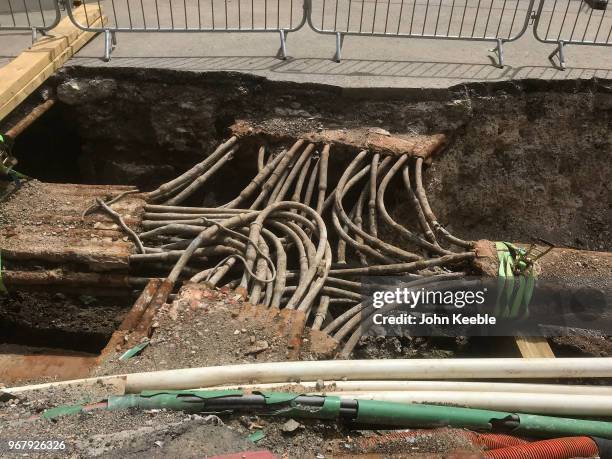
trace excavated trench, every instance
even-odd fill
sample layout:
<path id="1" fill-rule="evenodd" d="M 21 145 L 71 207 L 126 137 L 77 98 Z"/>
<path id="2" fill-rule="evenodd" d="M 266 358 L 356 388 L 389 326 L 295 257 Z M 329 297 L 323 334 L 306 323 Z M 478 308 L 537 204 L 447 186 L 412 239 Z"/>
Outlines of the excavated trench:
<path id="1" fill-rule="evenodd" d="M 256 134 L 242 143 L 233 160 L 181 205 L 214 208 L 230 201 L 256 176 L 258 147 L 263 145 L 273 154 L 289 148 L 296 139 L 329 131 L 390 133 L 399 138 L 443 134 L 449 139 L 446 147 L 433 155 L 424 172 L 424 187 L 439 222 L 454 235 L 465 240 L 502 240 L 528 243 L 539 237 L 562 247 L 605 252 L 610 251 L 610 198 L 612 135 L 612 87 L 610 81 L 520 82 L 461 86 L 442 91 L 420 91 L 342 90 L 332 87 L 278 83 L 233 74 L 205 75 L 174 72 L 76 68 L 57 74 L 45 88 L 59 102 L 19 137 L 13 154 L 19 159 L 18 170 L 43 182 L 132 186 L 147 192 L 183 173 L 230 137 L 237 122 L 246 123 Z M 133 304 L 143 286 L 142 282 L 116 289 L 97 286 L 70 288 L 49 284 L 43 287 L 9 288 L 10 294 L 0 299 L 0 352 L 11 355 L 32 353 L 77 355 L 92 358 L 101 352 Z M 427 349 L 428 355 L 488 355 L 493 351 L 479 340 L 416 340 L 409 345 Z M 392 218 L 409 229 L 418 228 L 417 215 L 408 203 L 400 176 L 393 179 L 387 190 L 387 206 Z M 94 273 L 92 266 L 64 265 L 56 260 L 32 261 L 7 257 L 2 268 L 30 272 L 59 269 Z M 360 149 L 341 142 L 330 150 L 328 184 L 331 190 Z M 36 214 L 44 206 L 49 216 L 54 203 L 34 192 L 29 207 L 12 208 L 10 196 L 0 207 L 7 209 L 0 221 L 5 237 L 20 212 Z M 387 345 L 357 348 L 357 355 L 371 357 L 379 354 L 406 355 L 406 342 L 390 339 Z M 129 269 L 133 278 L 165 277 L 168 266 Z M 412 249 L 411 242 L 382 224 L 381 238 L 399 247 Z M 567 354 L 603 352 L 559 341 L 554 350 Z M 358 192 L 348 193 L 347 201 L 355 201 Z M 337 236 L 330 235 L 332 247 L 338 242 Z M 506 352 L 502 342 L 494 352 Z"/>
<path id="2" fill-rule="evenodd" d="M 286 139 L 301 133 L 326 129 L 381 128 L 395 135 L 446 133 L 452 139 L 448 148 L 435 158 L 425 180 L 431 201 L 435 202 L 437 217 L 462 237 L 516 240 L 526 240 L 535 235 L 559 244 L 589 250 L 609 250 L 609 191 L 612 94 L 609 82 L 600 80 L 551 82 L 533 81 L 467 85 L 439 91 L 343 90 L 331 87 L 267 82 L 256 78 L 227 74 L 194 75 L 189 73 L 107 69 L 73 69 L 57 76 L 50 86 L 61 102 L 25 134 L 15 149 L 21 168 L 44 181 L 132 185 L 148 190 L 188 169 L 227 137 L 229 127 L 235 120 L 248 120 Z M 236 162 L 227 187 L 210 186 L 211 200 L 231 198 L 231 187 L 248 180 L 254 166 L 252 162 Z"/>

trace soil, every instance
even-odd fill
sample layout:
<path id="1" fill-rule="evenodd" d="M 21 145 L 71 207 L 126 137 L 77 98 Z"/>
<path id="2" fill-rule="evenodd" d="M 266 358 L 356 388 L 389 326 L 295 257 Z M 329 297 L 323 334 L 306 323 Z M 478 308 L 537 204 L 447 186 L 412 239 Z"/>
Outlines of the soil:
<path id="1" fill-rule="evenodd" d="M 520 81 L 503 83 L 463 85 L 440 91 L 360 91 L 356 93 L 322 85 L 300 85 L 269 81 L 248 75 L 177 72 L 151 69 L 70 68 L 61 72 L 48 83 L 59 95 L 60 101 L 49 114 L 49 118 L 69 118 L 75 125 L 71 136 L 81 141 L 78 162 L 82 182 L 135 184 L 146 190 L 182 172 L 215 148 L 229 133 L 228 128 L 237 120 L 243 120 L 281 136 L 295 137 L 307 132 L 340 129 L 380 128 L 396 136 L 446 134 L 450 140 L 448 148 L 434 158 L 425 178 L 431 204 L 441 223 L 463 238 L 528 242 L 540 236 L 561 246 L 610 251 L 610 187 L 612 172 L 608 154 L 612 146 L 612 94 L 608 80 L 548 82 Z M 233 177 L 209 184 L 211 190 L 240 189 L 242 171 L 252 173 L 251 161 L 239 161 L 233 167 Z M 346 152 L 331 153 L 330 184 L 340 163 L 349 159 Z M 42 131 L 37 141 L 42 144 L 48 141 Z M 30 152 L 15 151 L 19 159 Z"/>
<path id="2" fill-rule="evenodd" d="M 37 180 L 29 180 L 23 182 L 20 188 L 6 198 L 2 203 L 2 212 L 0 215 L 0 227 L 3 231 L 4 237 L 10 237 L 11 227 L 18 225 L 31 226 L 40 226 L 50 223 L 41 221 L 39 215 L 52 215 L 58 208 L 75 203 L 67 202 L 62 197 L 50 192 L 48 185 Z M 86 227 L 85 223 L 81 221 L 75 221 L 67 230 Z"/>
<path id="3" fill-rule="evenodd" d="M 96 298 L 86 295 L 68 295 L 60 293 L 28 292 L 15 291 L 6 296 L 0 296 L 0 319 L 1 341 L 23 344 L 44 345 L 69 349 L 79 349 L 92 352 L 99 351 L 106 343 L 119 324 L 126 311 L 125 305 L 112 298 Z"/>
<path id="4" fill-rule="evenodd" d="M 149 345 L 137 356 L 126 361 L 117 360 L 125 350 L 120 350 L 107 356 L 104 362 L 96 371 L 96 375 L 117 374 L 156 370 L 258 362 L 290 360 L 289 355 L 292 350 L 288 336 L 275 333 L 273 327 L 255 320 L 245 321 L 239 315 L 244 302 L 241 295 L 222 289 L 221 290 L 192 286 L 181 291 L 172 305 L 167 305 L 159 311 L 153 323 L 153 333 Z"/>
<path id="5" fill-rule="evenodd" d="M 55 157 L 58 164 L 70 164 L 71 182 L 133 184 L 147 190 L 187 169 L 217 146 L 238 118 L 279 137 L 294 138 L 308 132 L 339 129 L 382 129 L 399 137 L 445 133 L 451 141 L 447 149 L 436 156 L 424 172 L 430 203 L 440 222 L 459 237 L 524 242 L 540 236 L 559 246 L 610 251 L 610 213 L 612 92 L 607 82 L 542 83 L 522 82 L 486 86 L 463 86 L 435 94 L 367 93 L 360 98 L 328 86 L 292 86 L 247 76 L 227 75 L 203 78 L 194 74 L 132 69 L 70 69 L 58 73 L 48 84 L 59 94 L 59 102 L 45 117 L 47 125 L 64 126 L 71 120 L 71 131 L 62 135 L 34 124 L 15 153 L 22 160 L 22 172 L 49 180 L 67 180 L 61 169 L 41 167 L 40 154 Z M 287 428 L 285 419 L 232 415 L 219 418 L 158 410 L 113 412 L 96 410 L 50 421 L 30 418 L 48 408 L 64 404 L 97 402 L 108 395 L 110 388 L 102 386 L 87 390 L 53 389 L 31 393 L 25 399 L 0 402 L 0 439 L 64 439 L 69 446 L 68 457 L 195 457 L 266 448 L 283 457 L 326 457 L 362 453 L 397 454 L 414 458 L 460 451 L 467 457 L 480 454 L 452 431 L 412 437 L 410 441 L 358 442 L 359 437 L 380 434 L 332 422 L 298 420 L 298 427 Z M 141 354 L 124 362 L 117 359 L 126 349 L 116 348 L 97 369 L 95 375 L 266 361 L 310 359 L 307 342 L 298 350 L 294 339 L 278 329 L 241 317 L 242 297 L 229 291 L 202 289 L 196 299 L 182 292 L 172 304 L 163 306 L 154 320 L 151 341 Z M 105 343 L 125 311 L 111 301 L 79 295 L 16 292 L 0 300 L 0 327 L 34 331 L 49 330 L 70 343 L 96 336 Z M 444 357 L 474 355 L 478 340 L 412 338 L 408 337 L 384 339 L 366 337 L 356 346 L 355 358 Z M 32 180 L 1 204 L 0 241 L 11 237 L 19 226 L 44 227 L 40 215 L 52 215 L 58 208 L 73 205 Z M 212 179 L 206 188 L 215 190 L 197 198 L 211 205 L 231 199 L 253 174 L 255 160 L 242 161 L 240 150 L 229 174 Z M 578 333 L 550 340 L 558 355 L 612 355 L 612 341 L 606 336 Z M 550 262 L 550 272 L 565 280 L 579 270 L 585 277 L 575 276 L 578 288 L 585 278 L 595 279 L 597 289 L 609 286 L 609 265 L 577 258 Z M 396 220 L 409 226 L 416 220 L 396 183 L 392 183 L 389 210 Z M 340 148 L 330 158 L 330 183 L 334 183 L 354 152 Z M 91 229 L 91 224 L 78 220 L 51 227 L 60 232 Z M 254 445 L 246 436 L 261 429 L 266 436 Z M 51 138 L 71 138 L 71 145 L 53 143 Z M 36 263 L 25 263 L 26 269 L 39 269 Z M 268 151 L 275 151 L 280 145 L 271 144 Z"/>
<path id="6" fill-rule="evenodd" d="M 229 453 L 253 448 L 254 445 L 243 436 L 225 427 L 212 425 L 204 417 L 177 412 L 155 410 L 147 411 L 128 410 L 124 411 L 93 411 L 60 417 L 51 421 L 44 419 L 26 420 L 36 408 L 28 400 L 15 405 L 6 402 L 0 409 L 4 427 L 0 436 L 4 440 L 37 440 L 48 439 L 64 441 L 66 445 L 66 451 L 54 455 L 46 453 L 32 454 L 27 457 L 120 457 L 141 458 L 146 456 L 159 458 L 168 457 L 204 457 L 208 455 Z"/>
<path id="7" fill-rule="evenodd" d="M 302 419 L 296 420 L 248 415 L 198 415 L 162 410 L 140 410 L 109 411 L 98 409 L 47 420 L 39 417 L 43 410 L 51 407 L 49 402 L 82 403 L 95 400 L 95 390 L 79 396 L 73 390 L 70 395 L 52 390 L 36 393 L 36 399 L 23 398 L 0 403 L 0 419 L 3 425 L 0 441 L 53 439 L 66 442 L 66 450 L 57 454 L 29 452 L 28 457 L 68 457 L 72 458 L 89 457 L 164 458 L 168 457 L 201 458 L 221 454 L 268 449 L 281 458 L 312 458 L 339 457 L 350 454 L 369 453 L 402 454 L 394 457 L 417 458 L 429 453 L 434 457 L 444 457 L 447 453 L 459 451 L 472 457 L 480 457 L 479 451 L 452 429 L 438 429 L 430 433 L 423 431 L 404 440 L 384 439 L 385 431 L 361 430 L 357 427 L 333 422 Z M 263 431 L 263 438 L 254 443 L 246 437 L 258 431 Z"/>

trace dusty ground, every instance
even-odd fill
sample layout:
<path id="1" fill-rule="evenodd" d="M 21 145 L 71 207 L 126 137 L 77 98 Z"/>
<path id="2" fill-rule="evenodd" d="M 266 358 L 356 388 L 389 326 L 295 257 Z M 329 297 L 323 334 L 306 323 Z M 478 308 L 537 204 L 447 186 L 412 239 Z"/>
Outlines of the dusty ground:
<path id="1" fill-rule="evenodd" d="M 2 212 L 0 216 L 0 226 L 3 238 L 10 239 L 14 227 L 18 225 L 46 227 L 51 222 L 40 218 L 45 215 L 50 218 L 59 208 L 78 204 L 74 202 L 66 201 L 65 197 L 52 192 L 50 186 L 37 180 L 29 180 L 23 182 L 21 187 L 2 200 Z M 85 229 L 89 227 L 89 223 L 76 219 L 69 224 L 62 223 L 57 231 L 69 231 L 77 229 Z M 0 192 L 4 188 L 8 190 L 8 184 L 0 181 Z M 15 190 L 11 185 L 10 189 Z"/>
<path id="2" fill-rule="evenodd" d="M 0 296 L 0 327 L 3 336 L 11 342 L 18 342 L 22 344 L 33 344 L 64 347 L 71 349 L 80 349 L 92 352 L 98 351 L 103 347 L 119 324 L 126 309 L 124 303 L 115 299 L 94 298 L 88 295 L 66 295 L 61 293 L 27 292 L 12 292 L 9 296 Z"/>
<path id="3" fill-rule="evenodd" d="M 202 289 L 202 299 L 192 308 L 188 300 L 179 296 L 173 305 L 168 305 L 161 310 L 154 321 L 154 331 L 148 347 L 139 355 L 127 361 L 119 361 L 118 358 L 125 350 L 107 356 L 105 361 L 96 371 L 97 375 L 148 371 L 152 370 L 207 366 L 237 363 L 247 363 L 288 360 L 289 350 L 287 339 L 274 333 L 262 324 L 245 322 L 238 317 L 243 301 L 239 294 L 218 290 Z"/>
<path id="4" fill-rule="evenodd" d="M 248 415 L 221 416 L 222 426 L 217 419 L 161 410 L 112 412 L 96 411 L 63 417 L 53 421 L 41 420 L 25 421 L 33 415 L 39 415 L 43 410 L 64 404 L 93 403 L 105 398 L 113 389 L 99 385 L 88 391 L 54 389 L 33 393 L 23 400 L 0 403 L 0 438 L 38 439 L 42 438 L 63 439 L 69 447 L 70 457 L 118 457 L 137 458 L 188 457 L 201 458 L 210 455 L 266 448 L 284 458 L 314 458 L 337 457 L 356 453 L 395 454 L 408 458 L 445 457 L 450 454 L 460 457 L 479 457 L 479 452 L 451 430 L 445 433 L 427 434 L 401 441 L 378 441 L 374 438 L 385 432 L 359 430 L 355 427 L 329 422 L 298 420 L 294 426 L 284 425 L 288 420 Z M 243 303 L 238 294 L 217 290 L 200 289 L 197 304 L 180 294 L 174 304 L 163 307 L 156 319 L 151 344 L 138 356 L 124 362 L 118 361 L 119 352 L 109 355 L 105 363 L 97 370 L 97 374 L 108 374 L 221 364 L 286 359 L 290 348 L 286 339 L 254 323 L 248 324 L 239 319 L 239 310 Z M 372 358 L 407 357 L 439 357 L 452 356 L 456 350 L 468 347 L 468 341 L 452 340 L 443 343 L 417 338 L 406 341 L 394 338 L 387 340 L 366 339 L 357 352 L 358 357 Z M 265 437 L 255 444 L 246 437 L 258 430 L 264 431 Z M 364 437 L 373 437 L 364 443 Z"/>
<path id="5" fill-rule="evenodd" d="M 427 453 L 443 454 L 450 451 L 470 449 L 463 439 L 450 434 L 420 437 L 411 441 L 408 451 L 404 443 L 395 443 L 382 447 L 376 444 L 365 447 L 355 441 L 363 436 L 378 436 L 377 432 L 361 431 L 332 422 L 300 420 L 290 428 L 284 424 L 288 420 L 257 416 L 221 416 L 225 426 L 204 417 L 155 410 L 142 412 L 135 411 L 115 412 L 97 411 L 59 418 L 53 421 L 41 420 L 24 422 L 32 415 L 61 404 L 92 403 L 105 398 L 112 388 L 97 386 L 91 391 L 53 389 L 35 393 L 24 400 L 0 403 L 0 419 L 5 427 L 0 434 L 0 438 L 24 438 L 23 429 L 27 431 L 26 439 L 42 438 L 65 439 L 72 457 L 205 457 L 209 455 L 267 448 L 281 457 L 334 457 L 357 452 L 402 453 L 407 457 L 420 457 Z M 157 315 L 150 345 L 138 356 L 126 361 L 118 361 L 119 352 L 109 355 L 95 373 L 108 374 L 233 363 L 285 360 L 292 349 L 286 336 L 280 335 L 254 322 L 248 323 L 240 318 L 239 311 L 244 303 L 238 294 L 218 290 L 200 289 L 197 306 L 186 296 L 180 294 L 172 306 L 168 305 Z M 246 436 L 262 429 L 266 436 L 254 445 Z M 388 348 L 385 352 L 387 357 L 394 352 Z"/>
<path id="6" fill-rule="evenodd" d="M 221 416 L 196 415 L 160 410 L 90 411 L 49 420 L 39 418 L 42 410 L 54 406 L 49 401 L 69 403 L 96 400 L 95 391 L 84 394 L 65 394 L 48 391 L 36 395 L 36 399 L 13 400 L 0 403 L 0 419 L 3 425 L 0 438 L 3 442 L 12 439 L 32 440 L 45 438 L 65 441 L 67 451 L 57 454 L 39 453 L 29 454 L 28 457 L 90 457 L 163 458 L 167 457 L 198 458 L 243 451 L 268 449 L 281 458 L 327 458 L 363 453 L 403 454 L 399 457 L 417 458 L 429 453 L 433 457 L 444 457 L 451 452 L 460 452 L 479 458 L 479 449 L 470 444 L 452 429 L 444 429 L 402 440 L 376 440 L 386 431 L 370 431 L 335 423 L 312 420 L 294 420 L 248 415 Z M 264 432 L 263 438 L 254 443 L 246 437 L 258 431 Z"/>

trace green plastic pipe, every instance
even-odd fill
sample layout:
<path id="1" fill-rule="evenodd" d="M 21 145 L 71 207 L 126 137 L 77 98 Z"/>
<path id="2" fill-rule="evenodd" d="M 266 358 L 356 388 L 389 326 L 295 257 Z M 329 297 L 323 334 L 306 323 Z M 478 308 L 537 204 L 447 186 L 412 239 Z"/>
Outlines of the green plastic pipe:
<path id="1" fill-rule="evenodd" d="M 448 406 L 355 399 L 357 403 L 356 416 L 351 415 L 349 419 L 358 424 L 377 425 L 400 427 L 432 427 L 447 426 L 489 431 L 503 431 L 530 436 L 591 436 L 612 439 L 612 422 L 575 419 Z M 282 392 L 254 392 L 247 394 L 240 390 L 212 390 L 170 391 L 145 391 L 141 393 L 108 397 L 107 408 L 111 410 L 132 408 L 180 410 L 194 412 L 210 410 L 210 401 L 218 398 L 259 395 L 264 398 L 265 405 L 272 409 L 268 414 L 286 417 L 305 417 L 321 419 L 338 419 L 343 417 L 341 413 L 342 403 L 350 403 L 336 396 L 314 396 L 324 397 L 323 406 L 310 406 L 299 401 L 298 397 L 309 398 L 298 393 Z M 262 409 L 264 404 L 251 406 L 255 410 Z M 244 409 L 250 406 L 245 403 Z M 65 414 L 60 408 L 55 408 Z"/>
<path id="2" fill-rule="evenodd" d="M 541 436 L 591 436 L 612 439 L 612 422 L 607 422 L 546 416 L 526 414 L 519 414 L 520 419 L 520 423 L 515 432 L 526 435 Z"/>
<path id="3" fill-rule="evenodd" d="M 463 427 L 480 430 L 493 430 L 492 420 L 503 421 L 512 417 L 512 413 L 476 409 L 420 404 L 410 404 L 369 400 L 358 400 L 358 412 L 356 422 L 362 424 L 374 424 L 391 426 L 438 427 L 442 426 Z"/>
<path id="4" fill-rule="evenodd" d="M 408 404 L 380 401 L 358 400 L 358 413 L 356 423 L 385 425 L 400 427 L 408 427 L 413 426 L 426 427 L 442 426 L 463 427 L 482 430 L 494 430 L 496 424 L 503 428 L 510 429 L 512 433 L 542 436 L 573 436 L 577 435 L 594 436 L 612 439 L 612 423 L 605 422 L 516 413 L 422 404 Z"/>
<path id="5" fill-rule="evenodd" d="M 193 391 L 144 391 L 140 394 L 129 394 L 121 396 L 112 396 L 108 398 L 108 410 L 114 410 L 136 408 L 148 410 L 153 409 L 158 409 L 179 410 L 196 412 L 205 410 L 206 401 L 212 399 L 233 396 L 240 396 L 244 395 L 243 391 L 237 390 L 202 391 L 195 390 Z M 201 398 L 201 402 L 194 402 L 193 397 Z"/>

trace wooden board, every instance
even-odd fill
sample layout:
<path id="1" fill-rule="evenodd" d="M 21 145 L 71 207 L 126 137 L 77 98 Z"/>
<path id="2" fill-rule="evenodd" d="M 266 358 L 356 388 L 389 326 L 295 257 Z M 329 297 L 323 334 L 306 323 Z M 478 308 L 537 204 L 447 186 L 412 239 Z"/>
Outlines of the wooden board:
<path id="1" fill-rule="evenodd" d="M 520 351 L 523 358 L 556 358 L 546 338 L 544 337 L 528 337 L 521 336 L 515 337 L 515 341 Z"/>
<path id="2" fill-rule="evenodd" d="M 44 264 L 49 263 L 62 266 L 76 263 L 89 266 L 89 270 L 97 272 L 116 271 L 127 273 L 129 256 L 134 250 L 134 243 L 125 240 L 126 235 L 105 213 L 95 212 L 82 219 L 82 213 L 99 197 L 106 199 L 134 189 L 128 186 L 59 184 L 53 183 L 33 182 L 14 192 L 9 201 L 0 204 L 4 219 L 0 223 L 0 248 L 4 268 L 11 271 L 21 271 L 20 265 L 27 262 Z M 137 228 L 143 211 L 144 201 L 140 194 L 129 194 L 111 207 L 121 214 L 128 225 Z"/>
<path id="3" fill-rule="evenodd" d="M 65 18 L 44 37 L 38 41 L 29 49 L 23 52 L 12 61 L 0 69 L 0 120 L 4 118 L 93 37 L 96 35 L 90 32 L 85 32 L 75 27 L 69 19 Z M 92 26 L 100 27 L 107 22 L 106 17 L 100 17 L 99 12 L 93 14 L 90 9 L 88 13 Z M 75 9 L 74 13 L 77 20 L 84 18 L 85 10 L 81 7 Z"/>

